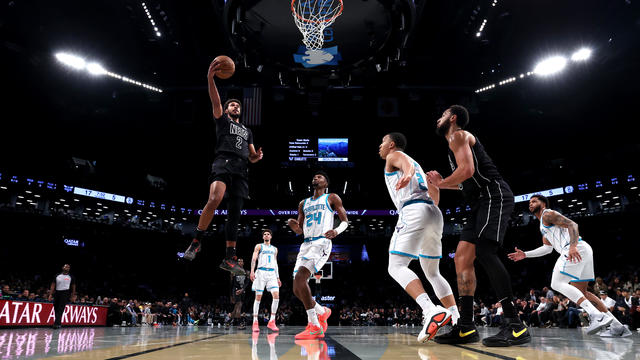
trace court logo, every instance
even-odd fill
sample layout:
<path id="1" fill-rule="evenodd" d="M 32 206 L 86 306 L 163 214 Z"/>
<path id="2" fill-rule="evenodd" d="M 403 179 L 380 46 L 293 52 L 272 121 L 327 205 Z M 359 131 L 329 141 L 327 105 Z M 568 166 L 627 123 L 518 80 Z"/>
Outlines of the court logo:
<path id="1" fill-rule="evenodd" d="M 297 53 L 293 54 L 294 62 L 301 64 L 306 68 L 310 68 L 322 65 L 337 65 L 342 58 L 337 46 L 315 50 L 309 50 L 304 46 L 300 46 Z"/>

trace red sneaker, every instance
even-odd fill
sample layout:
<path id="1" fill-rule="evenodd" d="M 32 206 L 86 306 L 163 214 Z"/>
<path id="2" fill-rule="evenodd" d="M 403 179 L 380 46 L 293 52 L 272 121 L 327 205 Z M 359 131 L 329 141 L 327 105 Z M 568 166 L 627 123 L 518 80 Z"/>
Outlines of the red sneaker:
<path id="1" fill-rule="evenodd" d="M 450 322 L 452 317 L 451 311 L 441 306 L 437 305 L 427 313 L 423 314 L 424 322 L 423 328 L 418 336 L 418 341 L 423 342 L 430 340 L 435 336 L 439 329 Z"/>
<path id="2" fill-rule="evenodd" d="M 324 338 L 324 332 L 321 327 L 316 326 L 311 323 L 309 323 L 306 328 L 302 332 L 298 333 L 295 337 L 296 340 L 313 340 L 317 339 Z"/>
<path id="3" fill-rule="evenodd" d="M 272 330 L 273 331 L 279 331 L 279 329 L 276 325 L 276 324 L 275 320 L 270 320 L 267 325 L 268 329 Z"/>
<path id="4" fill-rule="evenodd" d="M 253 332 L 257 332 L 261 331 L 259 329 L 259 325 L 258 321 L 254 321 L 252 326 L 252 330 Z"/>
<path id="5" fill-rule="evenodd" d="M 325 311 L 325 313 L 321 315 L 318 315 L 318 318 L 319 322 L 323 329 L 323 332 L 327 332 L 326 331 L 328 327 L 328 322 L 327 324 L 328 319 L 331 315 L 331 309 L 326 307 L 323 307 Z"/>
<path id="6" fill-rule="evenodd" d="M 323 349 L 322 348 L 325 343 L 324 341 L 316 340 L 294 340 L 295 344 L 302 347 L 308 358 L 315 358 L 315 355 L 320 355 Z"/>

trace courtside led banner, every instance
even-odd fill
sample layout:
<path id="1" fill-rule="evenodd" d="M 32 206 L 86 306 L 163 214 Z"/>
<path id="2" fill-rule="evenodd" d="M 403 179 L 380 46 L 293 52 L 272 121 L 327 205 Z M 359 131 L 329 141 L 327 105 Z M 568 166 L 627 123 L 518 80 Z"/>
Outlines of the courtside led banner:
<path id="1" fill-rule="evenodd" d="M 0 300 L 0 327 L 5 326 L 40 326 L 53 325 L 55 318 L 54 308 L 52 303 L 48 303 L 6 300 Z M 79 305 L 67 305 L 64 311 L 62 319 L 62 325 L 73 325 L 102 326 L 106 325 L 107 311 L 107 307 L 101 306 Z"/>

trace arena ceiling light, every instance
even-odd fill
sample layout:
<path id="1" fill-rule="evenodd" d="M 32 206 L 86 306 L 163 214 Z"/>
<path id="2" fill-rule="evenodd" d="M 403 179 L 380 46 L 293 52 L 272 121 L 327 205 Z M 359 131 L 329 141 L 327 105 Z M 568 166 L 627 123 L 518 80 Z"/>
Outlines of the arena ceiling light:
<path id="1" fill-rule="evenodd" d="M 558 73 L 565 69 L 565 68 L 569 63 L 567 57 L 560 55 L 555 55 L 544 59 L 536 64 L 533 71 L 522 73 L 517 76 L 510 77 L 497 82 L 497 86 L 502 86 L 533 75 L 544 77 L 550 76 Z M 592 51 L 590 48 L 583 47 L 573 53 L 571 57 L 572 62 L 582 62 L 587 60 L 591 57 Z M 496 88 L 496 83 L 475 90 L 475 93 L 481 93 Z"/>
<path id="2" fill-rule="evenodd" d="M 549 57 L 539 62 L 534 68 L 533 73 L 539 76 L 549 76 L 557 73 L 561 71 L 566 67 L 567 63 L 567 59 L 563 56 L 557 56 Z"/>
<path id="3" fill-rule="evenodd" d="M 584 61 L 590 58 L 592 52 L 591 49 L 587 48 L 581 48 L 572 54 L 571 59 L 571 60 L 575 62 Z"/>
<path id="4" fill-rule="evenodd" d="M 107 72 L 102 65 L 101 65 L 97 63 L 93 62 L 86 65 L 86 68 L 89 73 L 93 75 L 99 76 L 107 74 Z"/>
<path id="5" fill-rule="evenodd" d="M 145 2 L 142 2 L 141 4 L 144 10 L 146 15 L 150 22 L 151 26 L 152 26 L 156 36 L 159 37 L 161 37 L 161 33 L 159 31 L 158 27 L 157 27 L 155 22 L 151 15 L 151 14 L 148 8 L 147 7 Z"/>
<path id="6" fill-rule="evenodd" d="M 487 21 L 487 19 L 484 19 L 477 33 L 476 32 L 476 37 L 480 37 L 482 35 L 482 31 L 483 31 L 486 25 Z"/>
<path id="7" fill-rule="evenodd" d="M 94 62 L 87 62 L 83 57 L 65 52 L 58 52 L 54 55 L 58 61 L 67 66 L 79 71 L 85 70 L 90 74 L 94 76 L 101 76 L 105 75 L 122 81 L 142 87 L 146 89 L 162 93 L 162 89 L 150 85 L 122 75 L 111 72 L 104 68 L 100 63 Z"/>
<path id="8" fill-rule="evenodd" d="M 55 54 L 56 59 L 64 64 L 77 70 L 81 70 L 85 69 L 86 64 L 84 59 L 78 56 L 64 52 L 60 52 Z"/>

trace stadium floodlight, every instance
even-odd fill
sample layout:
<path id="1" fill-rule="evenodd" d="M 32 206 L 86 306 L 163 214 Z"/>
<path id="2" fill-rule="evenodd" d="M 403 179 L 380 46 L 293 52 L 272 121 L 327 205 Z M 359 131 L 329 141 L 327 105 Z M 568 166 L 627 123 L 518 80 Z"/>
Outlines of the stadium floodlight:
<path id="1" fill-rule="evenodd" d="M 87 63 L 84 58 L 65 52 L 57 52 L 55 55 L 56 59 L 62 63 L 77 70 L 85 70 L 92 75 L 97 76 L 107 75 L 107 76 L 142 87 L 146 89 L 161 93 L 164 91 L 159 88 L 150 85 L 130 78 L 107 70 L 99 62 L 91 62 Z"/>
<path id="2" fill-rule="evenodd" d="M 56 59 L 62 63 L 77 70 L 83 70 L 86 65 L 84 59 L 78 56 L 71 54 L 63 52 L 59 52 L 55 54 Z"/>
<path id="3" fill-rule="evenodd" d="M 567 61 L 566 57 L 560 56 L 552 56 L 541 61 L 536 65 L 533 71 L 536 75 L 541 76 L 549 76 L 553 74 L 557 73 L 561 71 L 566 67 Z"/>
<path id="4" fill-rule="evenodd" d="M 571 60 L 576 62 L 580 61 L 584 61 L 590 58 L 592 52 L 591 49 L 587 48 L 581 48 L 572 54 L 571 59 Z"/>
<path id="5" fill-rule="evenodd" d="M 93 62 L 88 64 L 87 64 L 86 68 L 87 70 L 90 74 L 98 76 L 107 74 L 106 70 L 103 66 L 98 63 Z"/>

